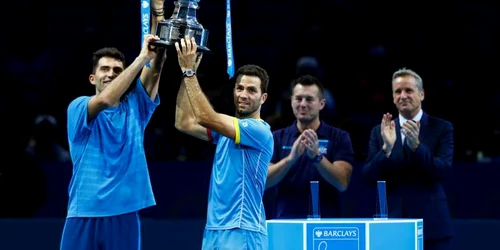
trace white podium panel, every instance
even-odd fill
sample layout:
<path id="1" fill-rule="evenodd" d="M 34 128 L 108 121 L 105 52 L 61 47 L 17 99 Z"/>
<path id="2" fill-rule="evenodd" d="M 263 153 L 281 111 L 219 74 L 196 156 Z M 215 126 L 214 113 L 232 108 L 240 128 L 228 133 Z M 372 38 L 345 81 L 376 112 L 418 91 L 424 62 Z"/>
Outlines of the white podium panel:
<path id="1" fill-rule="evenodd" d="M 423 250 L 423 220 L 421 219 L 354 219 L 321 219 L 313 220 L 303 219 L 267 220 L 267 226 L 269 237 L 269 250 L 338 250 L 336 249 L 348 250 Z"/>

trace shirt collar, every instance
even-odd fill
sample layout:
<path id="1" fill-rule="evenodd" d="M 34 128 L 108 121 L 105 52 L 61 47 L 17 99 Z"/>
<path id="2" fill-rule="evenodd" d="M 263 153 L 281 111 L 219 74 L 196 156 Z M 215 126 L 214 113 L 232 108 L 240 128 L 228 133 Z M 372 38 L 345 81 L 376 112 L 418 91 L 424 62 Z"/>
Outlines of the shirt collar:
<path id="1" fill-rule="evenodd" d="M 320 125 L 316 131 L 317 134 L 319 138 L 324 138 L 328 137 L 328 131 L 327 124 L 325 124 L 321 119 L 320 121 Z M 290 133 L 296 135 L 297 138 L 301 133 L 298 129 L 297 125 L 297 121 L 295 120 L 293 124 L 288 128 Z"/>
<path id="2" fill-rule="evenodd" d="M 423 111 L 421 108 L 420 110 L 414 118 L 410 120 L 414 120 L 416 122 L 420 122 L 421 119 L 423 115 Z M 400 113 L 399 116 L 399 123 L 401 127 L 402 127 L 404 123 L 408 121 L 408 119 L 404 118 Z"/>

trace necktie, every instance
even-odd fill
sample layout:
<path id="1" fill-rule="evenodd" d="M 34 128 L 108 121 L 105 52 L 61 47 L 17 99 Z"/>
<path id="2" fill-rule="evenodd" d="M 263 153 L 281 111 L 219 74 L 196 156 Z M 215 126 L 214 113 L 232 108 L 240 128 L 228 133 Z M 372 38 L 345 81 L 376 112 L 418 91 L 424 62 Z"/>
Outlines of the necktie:
<path id="1" fill-rule="evenodd" d="M 408 147 L 408 136 L 406 135 L 404 140 L 403 141 L 403 151 L 405 155 L 405 158 L 409 158 L 411 154 L 411 150 L 409 145 Z M 411 121 L 415 122 L 414 120 Z M 410 122 L 409 120 L 408 122 Z"/>
<path id="2" fill-rule="evenodd" d="M 408 159 L 410 157 L 411 151 L 411 150 L 407 143 L 408 143 L 407 140 L 408 140 L 406 136 L 405 137 L 403 144 L 403 149 L 405 157 L 406 158 Z"/>

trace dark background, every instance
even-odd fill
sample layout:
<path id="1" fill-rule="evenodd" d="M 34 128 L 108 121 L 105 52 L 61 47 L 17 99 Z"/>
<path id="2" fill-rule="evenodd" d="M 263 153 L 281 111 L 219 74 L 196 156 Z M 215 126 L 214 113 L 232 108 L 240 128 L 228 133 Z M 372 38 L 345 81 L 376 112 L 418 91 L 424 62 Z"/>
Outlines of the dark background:
<path id="1" fill-rule="evenodd" d="M 391 4 L 369 1 L 316 0 L 303 1 L 282 0 L 240 0 L 231 2 L 234 55 L 236 67 L 249 63 L 263 66 L 270 75 L 269 97 L 262 110 L 262 117 L 270 123 L 274 131 L 294 121 L 289 102 L 284 95 L 297 72 L 297 60 L 303 56 L 315 57 L 319 63 L 319 77 L 333 96 L 332 109 L 322 113 L 322 118 L 350 133 L 358 162 L 354 168 L 357 173 L 366 156 L 370 129 L 379 123 L 383 112 L 397 113 L 391 97 L 391 77 L 393 72 L 403 67 L 413 69 L 422 76 L 426 93 L 423 109 L 428 113 L 451 121 L 455 128 L 455 166 L 446 182 L 453 216 L 458 219 L 473 220 L 478 219 L 499 220 L 500 196 L 497 181 L 500 150 L 498 146 L 500 135 L 499 115 L 500 106 L 498 72 L 499 9 L 497 4 L 474 3 L 424 4 L 419 1 L 399 1 Z M 91 69 L 91 53 L 102 47 L 113 46 L 125 53 L 128 62 L 132 62 L 140 50 L 140 0 L 36 1 L 23 0 L 2 4 L 2 41 L 3 97 L 0 101 L 1 130 L 3 134 L 0 168 L 0 217 L 29 219 L 44 218 L 64 219 L 71 166 L 67 159 L 66 108 L 70 101 L 81 95 L 91 95 L 96 92 L 88 80 Z M 205 219 L 206 197 L 213 147 L 176 131 L 174 127 L 175 99 L 181 75 L 174 50 L 169 52 L 160 85 L 161 103 L 147 128 L 146 147 L 158 206 L 144 211 L 143 217 L 155 219 Z M 205 56 L 199 70 L 200 83 L 218 112 L 233 114 L 232 83 L 226 72 L 225 37 L 225 1 L 202 0 L 197 15 L 198 21 L 210 31 L 209 46 L 214 52 Z M 374 211 L 371 191 L 364 188 L 355 175 L 345 198 L 345 216 L 358 217 L 370 216 Z M 174 1 L 166 1 L 166 17 L 172 13 Z M 53 117 L 41 119 L 40 114 Z M 189 200 L 190 194 L 198 198 Z"/>

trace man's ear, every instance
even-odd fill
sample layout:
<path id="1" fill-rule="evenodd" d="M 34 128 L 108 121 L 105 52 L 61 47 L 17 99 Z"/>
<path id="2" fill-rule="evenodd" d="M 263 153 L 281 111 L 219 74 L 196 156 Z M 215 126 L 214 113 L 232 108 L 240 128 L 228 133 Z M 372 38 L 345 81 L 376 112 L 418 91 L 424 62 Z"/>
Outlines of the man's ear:
<path id="1" fill-rule="evenodd" d="M 94 74 L 90 74 L 89 77 L 89 82 L 93 85 L 95 85 L 95 81 L 94 83 L 95 79 L 95 75 Z"/>
<path id="2" fill-rule="evenodd" d="M 261 105 L 264 104 L 267 99 L 268 95 L 269 94 L 265 93 L 261 96 Z"/>

